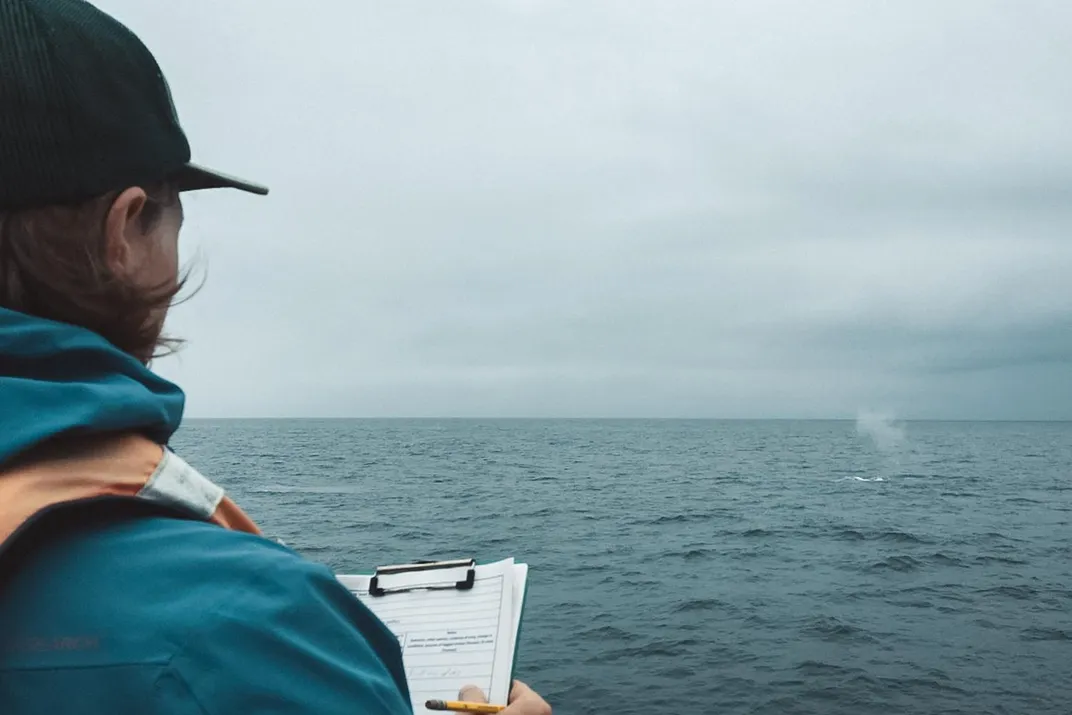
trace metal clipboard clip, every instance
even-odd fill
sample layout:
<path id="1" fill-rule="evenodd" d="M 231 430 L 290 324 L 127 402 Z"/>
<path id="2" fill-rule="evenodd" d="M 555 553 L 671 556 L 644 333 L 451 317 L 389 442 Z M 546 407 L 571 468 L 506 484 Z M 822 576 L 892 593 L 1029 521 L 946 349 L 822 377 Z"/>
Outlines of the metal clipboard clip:
<path id="1" fill-rule="evenodd" d="M 418 561 L 408 564 L 378 567 L 369 582 L 369 596 L 380 597 L 385 595 L 420 590 L 471 590 L 475 581 L 475 558 L 444 561 Z M 386 578 L 400 577 L 398 586 L 388 587 L 384 582 Z M 464 568 L 464 578 L 458 578 Z M 443 574 L 444 571 L 453 573 Z"/>

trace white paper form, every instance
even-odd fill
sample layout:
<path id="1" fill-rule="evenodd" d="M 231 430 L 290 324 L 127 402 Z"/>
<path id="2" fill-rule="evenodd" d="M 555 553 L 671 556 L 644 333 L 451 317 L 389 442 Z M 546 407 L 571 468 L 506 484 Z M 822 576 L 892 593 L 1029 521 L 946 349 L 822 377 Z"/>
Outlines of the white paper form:
<path id="1" fill-rule="evenodd" d="M 476 567 L 474 585 L 470 590 L 447 589 L 394 592 L 390 589 L 443 584 L 452 580 L 464 580 L 466 568 L 397 573 L 389 575 L 388 593 L 378 597 L 368 595 L 370 576 L 339 575 L 339 580 L 377 615 L 399 640 L 415 713 L 425 712 L 424 702 L 429 699 L 457 699 L 459 688 L 472 683 L 483 689 L 492 703 L 505 703 L 508 695 L 527 570 L 527 565 L 515 565 L 512 558 L 494 563 Z"/>

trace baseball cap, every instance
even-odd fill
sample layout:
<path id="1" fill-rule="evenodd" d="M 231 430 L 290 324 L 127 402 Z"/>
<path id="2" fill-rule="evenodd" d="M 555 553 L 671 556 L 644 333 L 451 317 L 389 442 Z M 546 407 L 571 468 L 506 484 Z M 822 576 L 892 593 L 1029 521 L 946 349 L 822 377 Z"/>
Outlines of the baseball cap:
<path id="1" fill-rule="evenodd" d="M 269 193 L 267 187 L 192 163 L 191 150 L 179 120 L 166 79 L 151 52 L 127 27 L 85 0 L 0 0 L 0 210 L 50 205 L 88 199 L 111 191 L 167 179 L 183 190 L 232 188 L 261 195 Z"/>

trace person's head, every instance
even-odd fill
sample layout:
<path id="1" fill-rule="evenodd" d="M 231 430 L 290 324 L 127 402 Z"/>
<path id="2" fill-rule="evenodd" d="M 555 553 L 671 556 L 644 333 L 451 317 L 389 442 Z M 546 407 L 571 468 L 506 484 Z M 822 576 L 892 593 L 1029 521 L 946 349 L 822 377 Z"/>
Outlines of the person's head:
<path id="1" fill-rule="evenodd" d="M 146 363 L 170 342 L 161 337 L 165 313 L 184 283 L 178 264 L 178 235 L 183 219 L 181 191 L 229 187 L 264 195 L 268 189 L 191 164 L 189 145 L 179 123 L 166 82 L 151 52 L 123 25 L 83 0 L 0 0 L 0 308 L 85 327 Z"/>
<path id="2" fill-rule="evenodd" d="M 161 336 L 165 314 L 183 283 L 178 274 L 178 236 L 183 217 L 180 198 L 175 185 L 165 180 L 145 186 L 134 186 L 76 203 L 0 212 L 0 306 L 23 313 L 88 328 L 145 363 L 169 342 Z"/>

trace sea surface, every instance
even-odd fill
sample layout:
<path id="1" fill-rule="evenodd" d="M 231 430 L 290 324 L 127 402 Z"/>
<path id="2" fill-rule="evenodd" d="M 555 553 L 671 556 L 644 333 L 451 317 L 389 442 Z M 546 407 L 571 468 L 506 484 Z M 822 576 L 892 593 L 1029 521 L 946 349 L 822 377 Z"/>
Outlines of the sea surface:
<path id="1" fill-rule="evenodd" d="M 531 567 L 518 674 L 546 697 L 560 715 L 709 712 L 717 714 L 1072 713 L 1072 423 L 895 423 L 871 417 L 860 421 L 683 421 L 519 420 L 189 421 L 173 443 L 178 452 L 224 486 L 270 535 L 339 572 L 356 572 L 411 559 L 468 556 L 487 561 L 513 555 Z"/>

